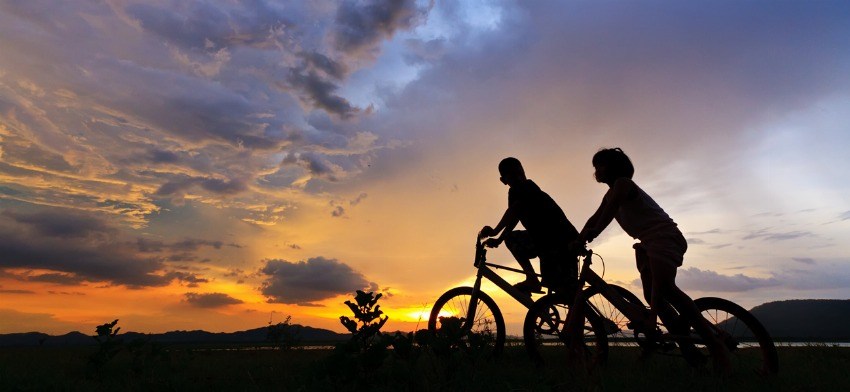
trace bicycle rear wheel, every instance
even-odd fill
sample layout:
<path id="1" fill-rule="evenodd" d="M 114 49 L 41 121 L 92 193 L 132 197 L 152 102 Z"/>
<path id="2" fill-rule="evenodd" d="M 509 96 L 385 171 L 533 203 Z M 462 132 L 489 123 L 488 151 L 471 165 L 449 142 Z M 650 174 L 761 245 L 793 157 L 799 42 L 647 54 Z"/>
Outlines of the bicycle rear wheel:
<path id="1" fill-rule="evenodd" d="M 533 362 L 540 365 L 547 361 L 555 363 L 564 363 L 569 360 L 569 337 L 565 335 L 564 330 L 572 301 L 564 296 L 555 294 L 550 294 L 540 298 L 530 307 L 525 319 L 523 327 L 523 335 L 527 351 Z M 603 364 L 607 360 L 608 350 L 608 342 L 602 320 L 586 306 L 584 310 L 583 347 L 584 360 L 594 364 Z"/>
<path id="2" fill-rule="evenodd" d="M 760 322 L 749 312 L 733 302 L 721 298 L 708 297 L 696 299 L 694 302 L 704 318 L 709 321 L 720 335 L 721 340 L 729 350 L 733 368 L 749 368 L 763 375 L 770 375 L 778 372 L 778 357 L 774 342 Z M 705 350 L 704 345 L 698 345 L 700 349 Z M 692 335 L 695 333 L 692 328 Z"/>
<path id="3" fill-rule="evenodd" d="M 451 345 L 470 347 L 492 352 L 493 356 L 497 356 L 503 351 L 506 333 L 505 323 L 501 312 L 494 300 L 485 293 L 479 290 L 476 295 L 477 299 L 475 312 L 472 316 L 468 314 L 470 304 L 473 300 L 473 287 L 456 287 L 448 291 L 439 297 L 432 308 L 428 322 L 428 330 L 435 334 L 444 329 L 450 329 L 456 327 L 449 320 L 459 321 L 463 333 Z M 445 320 L 447 325 L 442 325 Z"/>

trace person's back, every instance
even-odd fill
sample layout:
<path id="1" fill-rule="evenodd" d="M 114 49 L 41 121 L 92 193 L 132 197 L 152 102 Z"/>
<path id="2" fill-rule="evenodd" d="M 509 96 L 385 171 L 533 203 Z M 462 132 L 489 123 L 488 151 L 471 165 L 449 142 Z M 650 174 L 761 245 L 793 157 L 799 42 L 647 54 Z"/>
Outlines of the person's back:
<path id="1" fill-rule="evenodd" d="M 499 163 L 500 180 L 510 187 L 508 198 L 509 206 L 496 228 L 485 226 L 479 235 L 483 238 L 503 234 L 498 238 L 489 239 L 485 243 L 490 247 L 496 247 L 503 241 L 526 273 L 526 280 L 517 284 L 517 287 L 525 291 L 538 291 L 541 287 L 529 259 L 537 257 L 540 259 L 543 284 L 549 286 L 564 286 L 575 281 L 577 274 L 577 265 L 575 257 L 569 251 L 569 244 L 578 237 L 578 232 L 555 201 L 531 180 L 527 178 L 520 162 L 515 158 L 505 158 Z M 515 226 L 521 222 L 526 230 L 514 230 Z"/>
<path id="2" fill-rule="evenodd" d="M 629 178 L 621 177 L 616 180 L 614 186 L 617 186 L 619 182 L 624 182 L 621 186 L 632 191 L 622 200 L 614 218 L 629 236 L 644 241 L 656 236 L 668 234 L 678 230 L 677 225 L 661 207 L 641 188 Z"/>
<path id="3" fill-rule="evenodd" d="M 544 249 L 552 249 L 562 246 L 567 246 L 578 237 L 578 232 L 555 201 L 529 178 L 513 186 L 509 191 L 509 206 L 517 202 L 519 220 L 534 240 L 537 245 Z"/>

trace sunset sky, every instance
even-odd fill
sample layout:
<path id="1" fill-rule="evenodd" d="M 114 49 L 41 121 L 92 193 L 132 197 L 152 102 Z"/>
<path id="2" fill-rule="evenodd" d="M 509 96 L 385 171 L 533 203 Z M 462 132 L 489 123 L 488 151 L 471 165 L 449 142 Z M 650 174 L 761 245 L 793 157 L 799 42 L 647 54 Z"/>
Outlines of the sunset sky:
<path id="1" fill-rule="evenodd" d="M 475 233 L 484 225 L 496 225 L 507 204 L 507 188 L 499 182 L 497 163 L 507 155 L 521 159 L 530 177 L 559 203 L 578 229 L 598 205 L 607 187 L 592 180 L 591 156 L 601 147 L 621 146 L 636 165 L 635 180 L 678 222 L 690 245 L 677 280 L 693 297 L 722 296 L 749 308 L 768 301 L 803 298 L 850 298 L 850 3 L 842 1 L 353 1 L 179 0 L 0 1 L 0 332 L 94 333 L 94 326 L 119 318 L 122 329 L 143 332 L 196 329 L 234 331 L 260 327 L 291 315 L 294 323 L 344 331 L 337 317 L 350 314 L 342 303 L 358 289 L 382 292 L 389 330 L 423 328 L 419 318 L 445 289 L 472 282 Z M 631 238 L 614 224 L 590 246 L 605 259 L 605 279 L 637 290 Z M 503 309 L 510 333 L 518 333 L 525 309 L 490 286 L 484 286 Z M 516 267 L 506 249 L 491 250 L 491 260 Z"/>

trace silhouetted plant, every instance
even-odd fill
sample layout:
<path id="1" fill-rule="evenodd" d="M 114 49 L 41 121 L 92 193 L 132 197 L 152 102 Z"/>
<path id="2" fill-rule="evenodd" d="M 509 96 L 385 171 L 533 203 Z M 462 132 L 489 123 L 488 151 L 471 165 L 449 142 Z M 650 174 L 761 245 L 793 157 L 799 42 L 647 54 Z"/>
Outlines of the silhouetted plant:
<path id="1" fill-rule="evenodd" d="M 388 320 L 388 316 L 380 317 L 384 314 L 377 303 L 383 294 L 358 290 L 353 301 L 345 301 L 346 305 L 350 308 L 353 314 L 353 319 L 346 316 L 340 316 L 340 321 L 352 335 L 348 342 L 337 345 L 333 353 L 326 362 L 328 372 L 334 380 L 354 389 L 368 389 L 370 375 L 381 366 L 387 356 L 389 346 L 393 341 L 393 337 L 383 335 L 380 330 Z"/>
<path id="2" fill-rule="evenodd" d="M 291 315 L 288 315 L 283 322 L 279 322 L 275 324 L 271 324 L 271 320 L 267 329 L 267 335 L 266 339 L 281 350 L 287 350 L 291 349 L 301 342 L 297 330 L 291 323 Z"/>
<path id="3" fill-rule="evenodd" d="M 118 322 L 118 318 L 112 322 L 104 324 L 96 327 L 96 336 L 92 337 L 98 342 L 98 350 L 89 357 L 89 363 L 98 369 L 118 354 L 122 349 L 122 340 L 117 338 L 118 333 L 121 328 L 115 328 Z"/>
<path id="4" fill-rule="evenodd" d="M 380 335 L 380 330 L 388 319 L 387 315 L 383 318 L 379 317 L 384 313 L 380 309 L 380 305 L 376 305 L 378 300 L 383 296 L 380 292 L 376 295 L 372 292 L 367 293 L 357 289 L 354 303 L 350 301 L 345 301 L 345 304 L 351 309 L 354 314 L 356 321 L 344 316 L 339 317 L 341 322 L 353 335 L 352 338 L 360 341 L 368 346 L 369 342 L 376 336 Z"/>

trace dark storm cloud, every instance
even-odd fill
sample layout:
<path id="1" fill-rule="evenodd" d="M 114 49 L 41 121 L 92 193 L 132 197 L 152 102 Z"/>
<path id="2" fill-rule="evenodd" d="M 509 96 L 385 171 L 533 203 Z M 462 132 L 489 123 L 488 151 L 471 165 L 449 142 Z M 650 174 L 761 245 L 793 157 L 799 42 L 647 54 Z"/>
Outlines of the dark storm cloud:
<path id="1" fill-rule="evenodd" d="M 201 308 L 215 308 L 244 303 L 243 301 L 224 293 L 198 293 L 190 292 L 184 294 L 186 302 L 193 306 Z"/>
<path id="2" fill-rule="evenodd" d="M 377 43 L 392 36 L 398 30 L 407 29 L 414 25 L 423 12 L 424 11 L 417 9 L 415 0 L 344 0 L 337 11 L 334 29 L 332 36 L 336 48 L 341 51 L 354 54 L 374 50 Z"/>
<path id="3" fill-rule="evenodd" d="M 261 291 L 272 303 L 301 304 L 322 300 L 345 294 L 349 294 L 359 289 L 365 289 L 374 285 L 365 278 L 362 273 L 356 271 L 349 266 L 334 259 L 329 259 L 322 257 L 315 257 L 305 261 L 295 262 L 290 262 L 283 260 L 268 260 L 259 273 L 266 278 L 261 287 Z"/>

